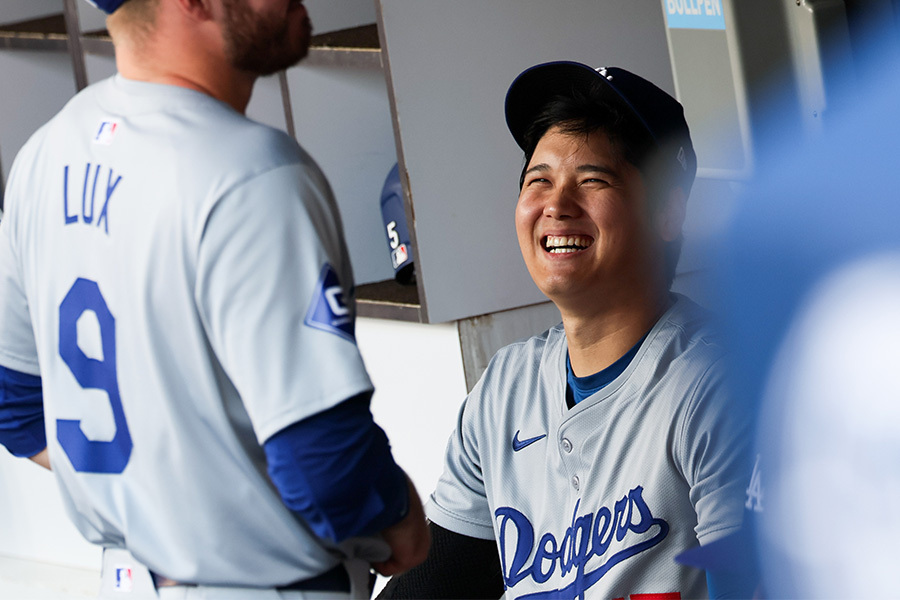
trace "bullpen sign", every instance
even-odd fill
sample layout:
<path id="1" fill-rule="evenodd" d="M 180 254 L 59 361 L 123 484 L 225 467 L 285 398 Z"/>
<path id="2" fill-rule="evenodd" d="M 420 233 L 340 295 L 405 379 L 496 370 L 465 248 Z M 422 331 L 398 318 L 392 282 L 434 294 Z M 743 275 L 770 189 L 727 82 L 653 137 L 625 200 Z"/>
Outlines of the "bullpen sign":
<path id="1" fill-rule="evenodd" d="M 667 19 L 667 24 L 670 29 L 697 29 L 722 30 L 726 28 L 722 4 L 724 0 L 662 0 Z"/>

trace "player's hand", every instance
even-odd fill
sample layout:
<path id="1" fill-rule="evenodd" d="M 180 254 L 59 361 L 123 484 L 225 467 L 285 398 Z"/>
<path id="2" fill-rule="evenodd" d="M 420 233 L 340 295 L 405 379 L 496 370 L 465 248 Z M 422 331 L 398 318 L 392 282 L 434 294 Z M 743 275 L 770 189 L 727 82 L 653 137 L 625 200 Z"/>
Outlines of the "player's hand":
<path id="1" fill-rule="evenodd" d="M 48 449 L 46 448 L 35 455 L 30 457 L 30 460 L 43 467 L 48 470 L 52 470 L 51 465 L 49 460 L 49 456 Z"/>
<path id="2" fill-rule="evenodd" d="M 406 571 L 423 562 L 427 557 L 431 541 L 429 529 L 426 522 L 421 501 L 411 480 L 407 477 L 410 507 L 407 516 L 396 524 L 382 531 L 381 535 L 391 548 L 392 553 L 390 558 L 383 562 L 372 564 L 373 568 L 384 576 L 392 576 Z"/>

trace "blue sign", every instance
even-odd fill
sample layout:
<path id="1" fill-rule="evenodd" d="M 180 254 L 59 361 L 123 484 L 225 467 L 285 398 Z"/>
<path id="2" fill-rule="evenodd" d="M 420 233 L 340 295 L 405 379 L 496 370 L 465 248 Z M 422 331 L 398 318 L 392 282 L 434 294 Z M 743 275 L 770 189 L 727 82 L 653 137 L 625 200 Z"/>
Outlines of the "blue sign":
<path id="1" fill-rule="evenodd" d="M 725 30 L 726 28 L 722 4 L 723 0 L 663 0 L 664 8 L 666 13 L 668 28 L 673 29 L 692 29 Z"/>

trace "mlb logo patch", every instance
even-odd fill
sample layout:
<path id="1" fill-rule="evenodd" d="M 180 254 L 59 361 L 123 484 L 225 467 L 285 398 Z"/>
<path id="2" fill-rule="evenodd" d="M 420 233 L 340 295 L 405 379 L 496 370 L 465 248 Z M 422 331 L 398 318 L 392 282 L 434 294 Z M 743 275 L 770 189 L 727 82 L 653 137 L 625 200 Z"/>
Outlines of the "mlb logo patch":
<path id="1" fill-rule="evenodd" d="M 120 592 L 131 592 L 134 586 L 133 577 L 133 572 L 131 566 L 120 566 L 115 568 L 115 575 L 114 590 Z"/>
<path id="2" fill-rule="evenodd" d="M 323 268 L 304 322 L 308 326 L 340 336 L 355 343 L 355 319 L 350 307 L 344 297 L 344 292 L 334 269 L 327 262 Z"/>
<path id="3" fill-rule="evenodd" d="M 118 123 L 114 120 L 101 120 L 98 125 L 93 139 L 93 143 L 103 145 L 110 145 L 113 141 L 115 135 L 118 128 Z"/>
<path id="4" fill-rule="evenodd" d="M 408 249 L 406 244 L 401 244 L 391 252 L 393 268 L 396 269 L 400 266 L 404 264 L 409 258 L 409 254 Z"/>

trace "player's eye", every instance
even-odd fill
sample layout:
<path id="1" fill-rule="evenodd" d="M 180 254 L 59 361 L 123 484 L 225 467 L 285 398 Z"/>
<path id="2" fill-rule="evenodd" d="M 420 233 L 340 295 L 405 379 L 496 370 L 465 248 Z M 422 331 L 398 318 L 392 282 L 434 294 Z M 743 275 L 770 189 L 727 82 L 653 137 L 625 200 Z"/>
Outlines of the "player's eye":
<path id="1" fill-rule="evenodd" d="M 528 181 L 526 185 L 543 184 L 548 184 L 550 183 L 548 179 L 544 178 L 535 178 Z"/>

